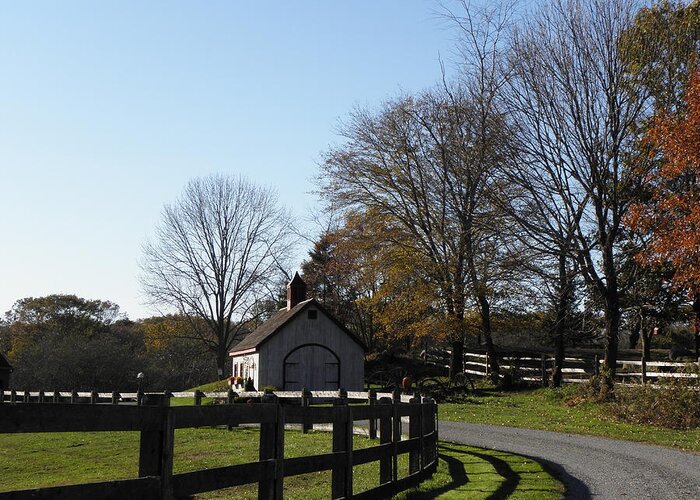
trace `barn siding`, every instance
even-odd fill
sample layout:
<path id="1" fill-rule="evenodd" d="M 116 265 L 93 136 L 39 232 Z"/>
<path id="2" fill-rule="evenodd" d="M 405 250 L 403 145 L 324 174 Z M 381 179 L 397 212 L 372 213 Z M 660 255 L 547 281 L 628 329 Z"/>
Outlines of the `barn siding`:
<path id="1" fill-rule="evenodd" d="M 260 386 L 273 386 L 283 389 L 283 378 L 284 360 L 288 353 L 298 346 L 305 344 L 320 344 L 332 350 L 340 359 L 340 387 L 349 390 L 362 390 L 364 382 L 364 353 L 361 347 L 319 309 L 317 319 L 307 319 L 307 310 L 316 308 L 311 306 L 286 324 L 281 331 L 269 339 L 259 348 L 260 358 L 259 382 Z"/>
<path id="2" fill-rule="evenodd" d="M 245 355 L 233 356 L 231 358 L 232 376 L 234 372 L 233 367 L 236 363 L 247 362 L 249 366 L 255 366 L 252 370 L 252 375 L 253 383 L 256 389 L 258 389 L 261 387 L 260 382 L 260 368 L 259 353 L 250 353 Z M 241 376 L 240 372 L 238 375 Z M 244 382 L 245 385 L 245 379 Z"/>

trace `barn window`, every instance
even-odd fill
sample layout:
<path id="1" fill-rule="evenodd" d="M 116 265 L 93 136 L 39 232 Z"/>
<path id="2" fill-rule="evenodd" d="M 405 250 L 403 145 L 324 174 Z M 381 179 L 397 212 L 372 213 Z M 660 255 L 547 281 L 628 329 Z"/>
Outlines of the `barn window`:
<path id="1" fill-rule="evenodd" d="M 311 320 L 317 319 L 317 315 L 318 311 L 316 310 L 310 309 L 307 314 L 307 318 Z"/>

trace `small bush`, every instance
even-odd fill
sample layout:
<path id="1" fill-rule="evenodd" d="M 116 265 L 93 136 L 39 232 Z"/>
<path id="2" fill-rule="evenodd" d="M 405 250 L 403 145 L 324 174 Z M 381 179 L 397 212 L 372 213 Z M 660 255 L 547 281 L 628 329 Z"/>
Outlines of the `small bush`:
<path id="1" fill-rule="evenodd" d="M 600 403 L 611 401 L 614 397 L 613 387 L 610 383 L 610 379 L 607 375 L 606 370 L 601 370 L 600 374 L 595 376 L 591 377 L 589 381 L 579 385 L 574 393 L 566 402 L 567 406 L 572 406 L 582 401 L 590 401 Z"/>
<path id="2" fill-rule="evenodd" d="M 615 419 L 627 422 L 651 425 L 675 429 L 690 429 L 700 427 L 700 392 L 693 386 L 685 383 L 676 381 L 656 389 L 646 386 L 617 388 L 615 401 L 608 406 L 608 411 Z"/>
<path id="3" fill-rule="evenodd" d="M 523 373 L 515 363 L 512 363 L 510 368 L 505 370 L 501 369 L 501 375 L 496 384 L 503 390 L 517 390 L 526 388 L 531 385 L 523 379 Z"/>
<path id="4" fill-rule="evenodd" d="M 575 384 L 567 384 L 569 385 L 564 385 L 558 388 L 549 388 L 544 390 L 544 397 L 546 401 L 554 403 L 566 402 L 567 401 L 578 394 L 579 387 Z"/>

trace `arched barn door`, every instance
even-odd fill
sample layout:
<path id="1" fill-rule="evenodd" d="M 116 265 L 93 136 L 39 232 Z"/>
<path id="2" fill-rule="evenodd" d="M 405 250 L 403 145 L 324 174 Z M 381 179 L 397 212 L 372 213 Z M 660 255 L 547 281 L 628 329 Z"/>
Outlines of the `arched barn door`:
<path id="1" fill-rule="evenodd" d="M 319 344 L 305 344 L 292 350 L 284 359 L 284 386 L 283 390 L 298 391 L 305 388 L 311 390 L 337 390 L 340 386 L 340 359 L 332 350 Z"/>

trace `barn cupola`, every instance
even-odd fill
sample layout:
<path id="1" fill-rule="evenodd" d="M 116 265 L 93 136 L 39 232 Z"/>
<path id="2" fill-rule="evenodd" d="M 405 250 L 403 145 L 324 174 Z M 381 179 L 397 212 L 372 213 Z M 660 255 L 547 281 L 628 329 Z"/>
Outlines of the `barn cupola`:
<path id="1" fill-rule="evenodd" d="M 287 310 L 291 310 L 296 305 L 306 300 L 306 285 L 297 272 L 296 271 L 294 276 L 287 286 Z"/>

